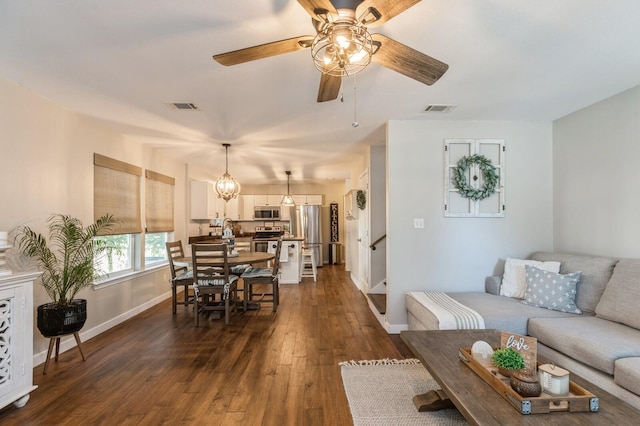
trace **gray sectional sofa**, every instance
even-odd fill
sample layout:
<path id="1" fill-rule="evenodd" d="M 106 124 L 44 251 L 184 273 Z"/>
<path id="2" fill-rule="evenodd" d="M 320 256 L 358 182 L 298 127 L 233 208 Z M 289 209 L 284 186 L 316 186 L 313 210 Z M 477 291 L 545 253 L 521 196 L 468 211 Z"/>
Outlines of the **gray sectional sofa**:
<path id="1" fill-rule="evenodd" d="M 560 275 L 580 271 L 581 278 L 577 285 L 576 304 L 583 314 L 569 313 L 523 304 L 521 300 L 499 295 L 502 277 L 488 277 L 485 281 L 485 292 L 472 292 L 446 293 L 453 299 L 474 310 L 484 318 L 485 327 L 536 337 L 538 341 L 538 353 L 544 356 L 640 409 L 640 259 L 621 259 L 567 254 L 535 252 L 528 259 L 542 262 L 560 261 Z M 409 292 L 406 297 L 409 330 L 440 330 L 438 318 Z"/>

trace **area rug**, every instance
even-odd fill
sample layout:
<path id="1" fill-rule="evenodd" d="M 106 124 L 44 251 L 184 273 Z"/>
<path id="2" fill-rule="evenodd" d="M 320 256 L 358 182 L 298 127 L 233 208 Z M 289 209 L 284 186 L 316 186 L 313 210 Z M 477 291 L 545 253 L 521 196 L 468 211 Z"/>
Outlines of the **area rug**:
<path id="1" fill-rule="evenodd" d="M 392 359 L 366 361 L 351 361 L 340 363 L 343 383 L 348 400 L 353 420 L 355 426 L 396 425 L 400 426 L 411 425 L 467 425 L 464 417 L 455 409 L 450 409 L 433 412 L 418 412 L 412 401 L 414 395 L 421 394 L 439 387 L 437 383 L 417 359 L 396 360 Z"/>

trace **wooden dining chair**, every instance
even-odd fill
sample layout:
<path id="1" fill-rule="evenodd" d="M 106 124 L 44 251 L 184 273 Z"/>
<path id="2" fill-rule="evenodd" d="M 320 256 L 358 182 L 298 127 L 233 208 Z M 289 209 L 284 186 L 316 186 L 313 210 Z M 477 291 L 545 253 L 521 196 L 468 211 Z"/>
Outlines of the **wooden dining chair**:
<path id="1" fill-rule="evenodd" d="M 237 282 L 240 277 L 229 273 L 227 244 L 192 244 L 193 283 L 195 295 L 194 301 L 195 311 L 195 326 L 199 326 L 199 312 L 218 311 L 224 311 L 225 325 L 229 325 L 230 312 L 237 310 Z M 220 295 L 220 300 L 216 300 L 216 295 Z"/>
<path id="2" fill-rule="evenodd" d="M 177 305 L 183 305 L 187 306 L 194 303 L 192 292 L 190 290 L 193 284 L 193 272 L 185 266 L 178 266 L 173 263 L 175 259 L 184 257 L 184 252 L 181 240 L 173 242 L 167 242 L 166 246 L 171 274 L 172 302 L 172 313 L 176 315 L 177 309 Z M 179 286 L 184 286 L 184 301 L 177 301 L 177 290 Z"/>
<path id="3" fill-rule="evenodd" d="M 279 276 L 280 258 L 282 246 L 282 240 L 278 240 L 274 260 L 271 268 L 259 267 L 250 267 L 240 276 L 243 280 L 243 307 L 246 312 L 249 302 L 255 302 L 262 303 L 267 302 L 272 303 L 273 308 L 273 312 L 276 312 L 279 301 Z M 262 285 L 266 287 L 266 292 L 259 293 L 255 291 L 254 286 Z"/>

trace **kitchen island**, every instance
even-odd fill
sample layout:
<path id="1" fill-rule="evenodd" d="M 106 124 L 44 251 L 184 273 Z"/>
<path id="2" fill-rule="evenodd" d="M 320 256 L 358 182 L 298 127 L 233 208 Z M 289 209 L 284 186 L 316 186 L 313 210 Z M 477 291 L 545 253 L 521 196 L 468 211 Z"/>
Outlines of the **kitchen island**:
<path id="1" fill-rule="evenodd" d="M 279 272 L 280 271 L 279 283 L 283 284 L 299 284 L 300 280 L 299 271 L 300 271 L 301 251 L 301 246 L 304 238 L 292 236 L 282 238 L 282 246 L 280 260 L 281 260 Z"/>

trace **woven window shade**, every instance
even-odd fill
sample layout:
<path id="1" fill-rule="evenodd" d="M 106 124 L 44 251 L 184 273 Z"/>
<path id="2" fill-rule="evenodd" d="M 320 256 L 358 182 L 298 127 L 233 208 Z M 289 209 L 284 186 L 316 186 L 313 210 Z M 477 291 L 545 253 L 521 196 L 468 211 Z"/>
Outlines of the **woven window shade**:
<path id="1" fill-rule="evenodd" d="M 112 214 L 119 222 L 119 226 L 111 234 L 119 234 L 142 233 L 141 225 L 140 186 L 140 179 L 142 175 L 142 168 L 94 153 L 94 219 L 96 220 L 106 214 Z"/>
<path id="2" fill-rule="evenodd" d="M 149 170 L 145 170 L 145 208 L 146 232 L 150 233 L 159 232 L 170 232 L 174 230 L 174 195 L 175 179 L 171 177 L 155 172 Z"/>

